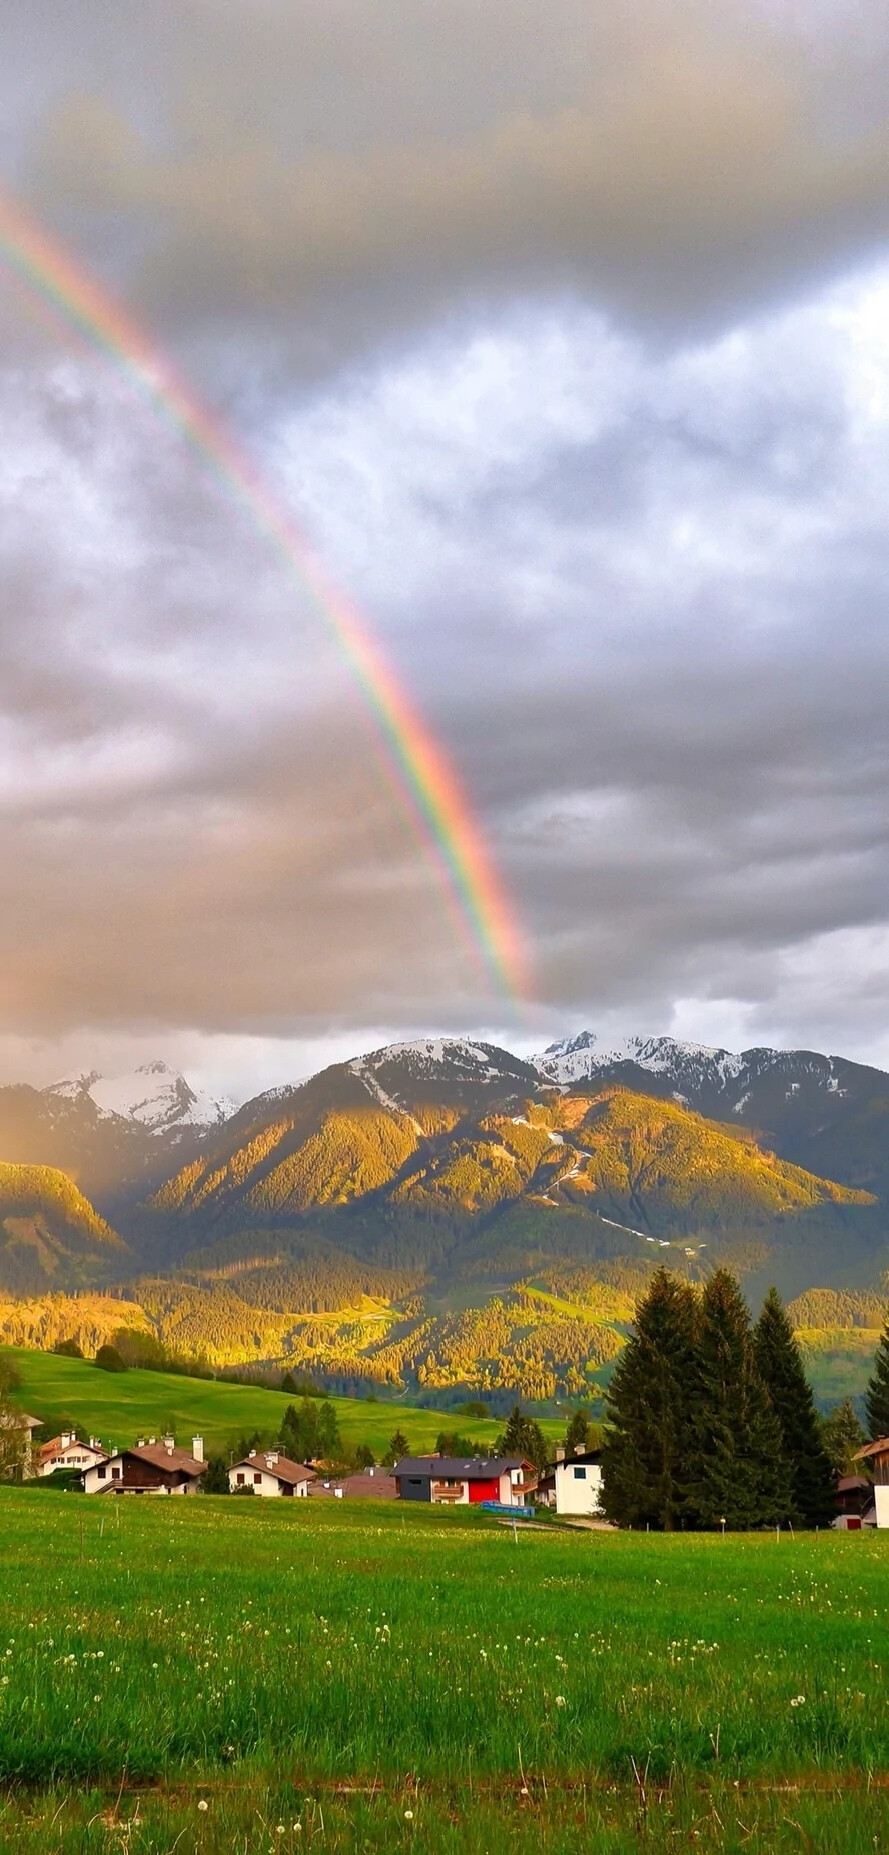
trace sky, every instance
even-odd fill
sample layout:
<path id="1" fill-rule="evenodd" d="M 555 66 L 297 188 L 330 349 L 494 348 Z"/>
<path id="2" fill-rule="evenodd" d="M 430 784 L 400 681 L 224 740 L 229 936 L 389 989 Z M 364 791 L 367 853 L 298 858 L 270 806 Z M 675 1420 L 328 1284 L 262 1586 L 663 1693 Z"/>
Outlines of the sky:
<path id="1" fill-rule="evenodd" d="M 529 1051 L 583 1028 L 822 1049 L 889 1065 L 889 122 L 889 15 L 851 0 L 624 0 L 620 8 L 574 0 L 155 0 L 0 0 L 0 184 L 128 309 L 243 449 L 352 602 L 459 777 L 507 894 L 531 973 L 520 997 L 480 975 L 385 764 L 370 715 L 329 626 L 250 521 L 128 379 L 0 265 L 0 1078 L 44 1082 L 86 1067 L 112 1074 L 160 1056 L 237 1099 L 388 1039 L 458 1030 Z"/>

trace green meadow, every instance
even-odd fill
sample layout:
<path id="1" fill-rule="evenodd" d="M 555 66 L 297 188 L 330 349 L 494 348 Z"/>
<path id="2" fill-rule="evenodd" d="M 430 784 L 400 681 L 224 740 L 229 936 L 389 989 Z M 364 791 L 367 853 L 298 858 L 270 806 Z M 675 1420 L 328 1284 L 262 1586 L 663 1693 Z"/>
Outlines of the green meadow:
<path id="1" fill-rule="evenodd" d="M 644 1536 L 547 1528 L 515 1533 L 488 1515 L 383 1503 L 90 1500 L 27 1488 L 0 1492 L 0 1842 L 24 1855 L 40 1850 L 255 1851 L 271 1849 L 477 1851 L 660 1847 L 871 1850 L 889 1826 L 889 1717 L 884 1643 L 889 1544 L 881 1535 Z"/>
<path id="2" fill-rule="evenodd" d="M 287 1406 L 300 1400 L 256 1386 L 134 1369 L 112 1375 L 88 1362 L 20 1348 L 2 1348 L 0 1354 L 13 1364 L 21 1382 L 15 1400 L 54 1429 L 64 1421 L 75 1423 L 80 1434 L 98 1434 L 105 1443 L 129 1444 L 140 1434 L 161 1434 L 169 1425 L 183 1444 L 195 1433 L 203 1434 L 206 1454 L 225 1451 L 241 1437 L 259 1430 L 277 1436 Z M 503 1420 L 462 1419 L 455 1414 L 392 1403 L 333 1397 L 343 1441 L 347 1447 L 366 1441 L 379 1458 L 396 1429 L 402 1429 L 413 1452 L 432 1450 L 440 1430 L 458 1428 L 481 1445 L 490 1446 L 503 1428 Z M 555 1440 L 564 1433 L 564 1423 L 549 1419 L 541 1426 Z"/>

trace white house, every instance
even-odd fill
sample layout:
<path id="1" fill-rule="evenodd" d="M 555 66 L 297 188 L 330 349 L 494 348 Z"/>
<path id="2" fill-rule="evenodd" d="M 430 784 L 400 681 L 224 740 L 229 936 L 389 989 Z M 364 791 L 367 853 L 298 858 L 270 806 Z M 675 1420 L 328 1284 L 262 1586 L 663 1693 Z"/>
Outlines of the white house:
<path id="1" fill-rule="evenodd" d="M 232 1493 L 250 1493 L 265 1497 L 305 1497 L 308 1493 L 309 1483 L 315 1479 L 315 1471 L 304 1465 L 292 1461 L 274 1450 L 260 1453 L 252 1450 L 247 1458 L 229 1468 L 229 1485 Z"/>
<path id="2" fill-rule="evenodd" d="M 140 1438 L 136 1445 L 104 1456 L 83 1471 L 82 1482 L 87 1494 L 187 1495 L 196 1493 L 207 1466 L 203 1458 L 203 1438 L 197 1434 L 192 1440 L 192 1454 L 176 1446 L 174 1437 L 167 1435 L 159 1443 L 152 1436 L 146 1445 Z"/>
<path id="3" fill-rule="evenodd" d="M 555 1463 L 546 1473 L 540 1485 L 539 1496 L 560 1515 L 583 1517 L 599 1516 L 602 1512 L 602 1485 L 601 1452 L 597 1450 L 580 1450 L 567 1457 L 564 1447 L 557 1448 Z"/>
<path id="4" fill-rule="evenodd" d="M 36 1477 L 46 1477 L 61 1469 L 71 1469 L 83 1471 L 104 1459 L 107 1453 L 96 1437 L 91 1437 L 88 1443 L 80 1442 L 73 1432 L 64 1432 L 39 1448 L 34 1459 L 33 1470 Z"/>

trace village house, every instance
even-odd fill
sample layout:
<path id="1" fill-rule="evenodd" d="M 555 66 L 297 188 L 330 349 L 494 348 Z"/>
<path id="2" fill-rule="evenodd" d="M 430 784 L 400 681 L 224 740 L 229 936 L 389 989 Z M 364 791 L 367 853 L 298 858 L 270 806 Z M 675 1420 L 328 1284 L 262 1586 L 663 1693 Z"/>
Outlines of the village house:
<path id="1" fill-rule="evenodd" d="M 889 1437 L 882 1437 L 864 1446 L 853 1458 L 864 1465 L 864 1470 L 873 1481 L 873 1500 L 875 1511 L 875 1523 L 878 1528 L 889 1528 Z"/>
<path id="2" fill-rule="evenodd" d="M 275 1450 L 258 1453 L 251 1449 L 247 1458 L 233 1465 L 228 1471 L 230 1492 L 235 1493 L 250 1493 L 265 1497 L 306 1497 L 310 1483 L 315 1480 L 315 1471 L 307 1466 L 294 1462 Z"/>
<path id="3" fill-rule="evenodd" d="M 34 1473 L 33 1459 L 34 1455 L 33 1432 L 41 1427 L 41 1420 L 17 1409 L 6 1408 L 0 1411 L 0 1428 L 13 1434 L 14 1438 L 20 1438 L 20 1442 L 14 1443 L 14 1453 L 20 1464 L 23 1479 L 33 1478 Z"/>
<path id="4" fill-rule="evenodd" d="M 540 1502 L 554 1509 L 561 1516 L 590 1517 L 602 1514 L 602 1484 L 601 1451 L 579 1449 L 568 1456 L 563 1445 L 556 1448 L 556 1461 L 545 1471 L 538 1488 L 537 1497 Z"/>
<path id="5" fill-rule="evenodd" d="M 197 1492 L 201 1478 L 206 1472 L 201 1435 L 192 1438 L 192 1454 L 177 1447 L 173 1436 L 166 1436 L 158 1442 L 152 1437 L 146 1443 L 140 1439 L 132 1448 L 113 1452 L 83 1471 L 82 1482 L 86 1493 L 187 1495 Z"/>
<path id="6" fill-rule="evenodd" d="M 521 1507 L 537 1487 L 537 1474 L 532 1462 L 519 1458 L 463 1458 L 439 1456 L 403 1457 L 392 1470 L 400 1499 L 452 1505 L 494 1502 L 506 1506 Z"/>
<path id="7" fill-rule="evenodd" d="M 59 1470 L 83 1470 L 106 1458 L 107 1454 L 97 1438 L 91 1437 L 87 1443 L 78 1440 L 74 1432 L 63 1432 L 39 1448 L 34 1459 L 33 1470 L 35 1476 L 45 1478 Z"/>
<path id="8" fill-rule="evenodd" d="M 838 1478 L 836 1488 L 837 1518 L 831 1523 L 836 1530 L 859 1530 L 865 1526 L 875 1526 L 874 1486 L 868 1477 L 860 1475 L 847 1475 Z"/>
<path id="9" fill-rule="evenodd" d="M 361 1471 L 340 1476 L 321 1476 L 310 1486 L 309 1495 L 341 1499 L 361 1498 L 394 1499 L 398 1497 L 398 1484 L 393 1476 L 383 1467 L 368 1467 Z"/>

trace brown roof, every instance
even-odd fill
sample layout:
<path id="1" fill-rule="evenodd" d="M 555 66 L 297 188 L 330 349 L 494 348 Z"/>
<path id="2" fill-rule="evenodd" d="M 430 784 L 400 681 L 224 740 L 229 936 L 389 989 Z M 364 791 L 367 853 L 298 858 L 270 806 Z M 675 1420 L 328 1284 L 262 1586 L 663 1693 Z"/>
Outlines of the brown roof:
<path id="1" fill-rule="evenodd" d="M 269 1463 L 265 1452 L 258 1453 L 231 1466 L 236 1469 L 258 1469 L 292 1485 L 302 1482 L 314 1480 L 316 1472 L 310 1467 L 293 1461 L 279 1454 L 273 1463 Z"/>
<path id="2" fill-rule="evenodd" d="M 889 1454 L 889 1437 L 881 1437 L 866 1445 L 855 1454 L 854 1460 L 865 1460 L 878 1455 Z"/>
<path id="3" fill-rule="evenodd" d="M 97 1448 L 92 1444 L 82 1441 L 74 1436 L 69 1436 L 69 1443 L 65 1446 L 70 1449 L 86 1450 L 92 1453 L 100 1460 L 105 1453 L 101 1448 Z M 57 1436 L 40 1447 L 39 1454 L 41 1459 L 47 1458 L 51 1455 L 63 1451 L 62 1436 Z"/>
<path id="4" fill-rule="evenodd" d="M 866 1477 L 849 1475 L 840 1477 L 837 1482 L 837 1492 L 848 1492 L 854 1490 L 870 1490 L 873 1484 Z"/>
<path id="5" fill-rule="evenodd" d="M 343 1498 L 362 1497 L 393 1499 L 398 1496 L 398 1484 L 393 1476 L 376 1472 L 374 1474 L 360 1473 L 338 1477 L 325 1477 L 325 1484 L 319 1479 L 311 1492 L 318 1495 L 334 1496 L 336 1489 L 341 1489 Z"/>
<path id="6" fill-rule="evenodd" d="M 163 1470 L 181 1471 L 196 1479 L 205 1472 L 208 1464 L 199 1461 L 185 1450 L 175 1447 L 169 1451 L 164 1444 L 152 1445 L 138 1445 L 116 1452 L 122 1456 L 130 1456 L 148 1463 Z"/>

